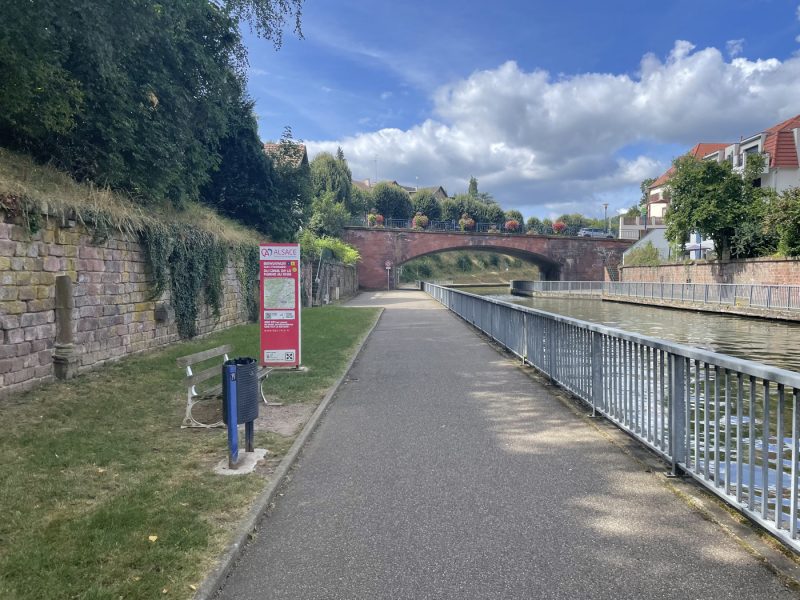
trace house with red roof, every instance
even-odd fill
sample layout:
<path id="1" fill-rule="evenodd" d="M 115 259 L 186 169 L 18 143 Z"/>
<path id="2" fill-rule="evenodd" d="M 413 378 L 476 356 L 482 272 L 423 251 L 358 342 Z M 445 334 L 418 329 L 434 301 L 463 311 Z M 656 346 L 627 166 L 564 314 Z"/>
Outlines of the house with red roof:
<path id="1" fill-rule="evenodd" d="M 672 165 L 668 170 L 661 175 L 652 183 L 648 189 L 647 212 L 647 217 L 652 220 L 659 220 L 663 219 L 670 199 L 669 193 L 668 182 L 676 170 Z M 731 144 L 727 143 L 717 143 L 701 142 L 692 147 L 686 155 L 702 160 L 708 156 L 713 155 L 726 148 Z"/>
<path id="2" fill-rule="evenodd" d="M 748 156 L 757 153 L 764 155 L 766 165 L 759 183 L 761 187 L 767 187 L 779 192 L 792 187 L 800 186 L 800 115 L 796 115 L 764 131 L 753 135 L 727 147 L 722 157 L 710 156 L 704 157 L 731 161 L 734 169 L 738 171 L 743 170 Z"/>

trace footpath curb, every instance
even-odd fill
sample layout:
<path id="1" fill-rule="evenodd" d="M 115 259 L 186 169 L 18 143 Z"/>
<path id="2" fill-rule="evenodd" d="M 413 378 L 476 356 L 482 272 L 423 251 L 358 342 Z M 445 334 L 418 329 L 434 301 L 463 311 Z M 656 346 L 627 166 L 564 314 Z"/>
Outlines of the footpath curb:
<path id="1" fill-rule="evenodd" d="M 219 562 L 205 578 L 193 596 L 194 600 L 212 600 L 223 585 L 231 569 L 242 553 L 252 533 L 257 530 L 259 522 L 266 512 L 288 473 L 298 457 L 303 447 L 316 428 L 323 414 L 349 373 L 353 365 L 360 355 L 366 342 L 380 321 L 384 311 L 382 307 L 375 322 L 358 343 L 352 357 L 346 366 L 341 376 L 326 394 L 274 472 L 270 482 L 258 496 L 237 529 L 233 540 L 220 557 Z"/>

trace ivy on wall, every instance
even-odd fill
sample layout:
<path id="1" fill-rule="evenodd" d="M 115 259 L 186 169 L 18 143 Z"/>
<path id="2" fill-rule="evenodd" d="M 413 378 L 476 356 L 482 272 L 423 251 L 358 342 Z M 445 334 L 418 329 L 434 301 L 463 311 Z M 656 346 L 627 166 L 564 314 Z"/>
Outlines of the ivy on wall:
<path id="1" fill-rule="evenodd" d="M 197 333 L 196 323 L 202 298 L 211 309 L 215 317 L 219 317 L 223 298 L 223 276 L 228 260 L 228 246 L 210 233 L 188 225 L 156 225 L 144 229 L 139 235 L 153 273 L 153 290 L 150 298 L 157 298 L 169 287 L 179 335 L 184 338 L 194 337 Z"/>

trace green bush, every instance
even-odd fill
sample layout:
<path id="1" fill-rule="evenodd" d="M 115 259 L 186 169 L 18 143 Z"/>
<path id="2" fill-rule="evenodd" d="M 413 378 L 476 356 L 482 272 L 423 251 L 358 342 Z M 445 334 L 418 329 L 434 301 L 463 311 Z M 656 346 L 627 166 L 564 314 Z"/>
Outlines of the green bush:
<path id="1" fill-rule="evenodd" d="M 646 242 L 648 243 L 632 250 L 627 254 L 625 256 L 624 260 L 625 266 L 656 266 L 662 263 L 658 249 L 650 242 Z"/>

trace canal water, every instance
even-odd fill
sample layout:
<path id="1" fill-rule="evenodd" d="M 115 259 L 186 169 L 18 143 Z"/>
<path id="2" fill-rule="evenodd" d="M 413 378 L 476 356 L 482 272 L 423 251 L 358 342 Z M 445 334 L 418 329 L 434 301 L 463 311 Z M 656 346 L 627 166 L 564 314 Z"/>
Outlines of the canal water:
<path id="1" fill-rule="evenodd" d="M 492 288 L 472 288 L 465 291 L 583 320 L 680 343 L 800 372 L 800 323 L 795 323 L 742 317 L 603 301 L 598 299 L 576 298 L 519 297 L 510 295 L 507 287 Z"/>

